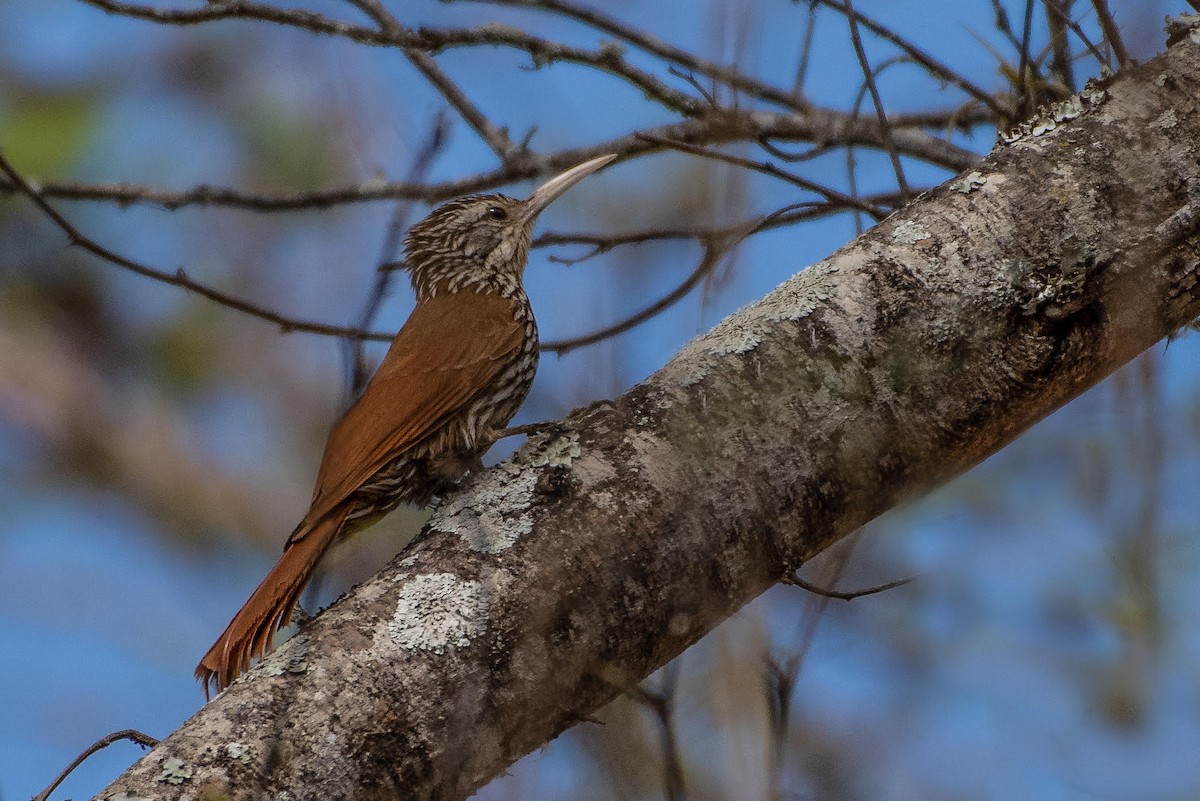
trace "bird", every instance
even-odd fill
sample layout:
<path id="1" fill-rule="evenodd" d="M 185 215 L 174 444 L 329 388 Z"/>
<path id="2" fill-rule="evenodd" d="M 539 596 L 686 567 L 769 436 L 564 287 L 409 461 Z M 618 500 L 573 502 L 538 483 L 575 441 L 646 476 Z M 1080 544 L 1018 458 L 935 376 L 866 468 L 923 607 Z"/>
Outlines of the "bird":
<path id="1" fill-rule="evenodd" d="M 589 160 L 549 179 L 523 201 L 499 194 L 477 194 L 449 200 L 411 227 L 405 239 L 403 266 L 409 273 L 417 304 L 359 397 L 334 425 L 327 439 L 308 511 L 286 541 L 281 557 L 200 661 L 195 672 L 208 700 L 210 686 L 221 692 L 269 650 L 276 631 L 289 624 L 302 591 L 322 557 L 333 547 L 375 522 L 401 504 L 424 506 L 453 488 L 466 472 L 482 468 L 481 455 L 499 438 L 530 390 L 538 362 L 538 330 L 523 283 L 534 222 L 542 211 L 571 186 L 617 159 L 613 154 Z"/>

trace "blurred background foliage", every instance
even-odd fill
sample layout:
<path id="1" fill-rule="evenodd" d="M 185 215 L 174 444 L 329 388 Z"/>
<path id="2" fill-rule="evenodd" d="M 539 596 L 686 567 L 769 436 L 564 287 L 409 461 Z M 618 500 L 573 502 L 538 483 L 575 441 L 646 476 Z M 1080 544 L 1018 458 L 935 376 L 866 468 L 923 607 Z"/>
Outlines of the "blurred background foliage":
<path id="1" fill-rule="evenodd" d="M 964 799 L 1186 799 L 1200 795 L 1200 639 L 1198 444 L 1200 440 L 1200 351 L 1194 334 L 1159 346 L 939 493 L 889 514 L 803 572 L 810 581 L 850 588 L 918 574 L 914 585 L 847 604 L 777 586 L 625 698 L 522 762 L 479 794 L 482 799 Z M 272 560 L 306 503 L 324 436 L 346 397 L 344 353 L 335 339 L 280 331 L 194 296 L 130 275 L 76 250 L 26 200 L 0 195 L 0 746 L 0 798 L 29 798 L 87 744 L 120 727 L 165 736 L 202 702 L 190 673 L 198 657 Z M 270 193 L 402 178 L 444 103 L 395 53 L 248 21 L 177 29 L 110 16 L 71 0 L 5 0 L 0 5 L 0 149 L 29 177 L 182 189 L 204 183 Z M 89 235 L 119 252 L 307 319 L 348 324 L 368 295 L 393 204 L 380 201 L 285 213 L 57 200 L 56 205 Z M 755 236 L 682 302 L 628 333 L 559 357 L 547 355 L 519 423 L 559 417 L 578 404 L 618 394 L 657 368 L 690 338 L 854 236 L 856 220 L 844 215 Z M 817 104 L 849 109 L 862 83 L 841 15 L 782 0 L 613 2 L 606 11 L 669 42 L 789 86 L 810 24 L 815 25 L 804 91 Z M 488 115 L 541 149 L 587 144 L 671 117 L 613 78 L 567 64 L 530 71 L 527 58 L 507 50 L 465 49 L 438 58 Z M 646 227 L 730 223 L 792 202 L 777 182 L 727 166 L 672 153 L 621 165 L 576 189 L 544 216 L 543 230 L 610 233 Z M 526 277 L 546 340 L 586 333 L 642 307 L 683 281 L 700 255 L 695 241 L 670 240 L 625 247 L 575 265 L 547 259 L 584 255 L 581 247 L 538 250 Z M 1024 2 L 856 3 L 990 91 L 1005 91 L 1015 55 L 996 27 L 997 8 L 1020 21 Z M 403 509 L 337 555 L 305 603 L 315 610 L 382 564 L 419 527 L 425 513 Z M 550 15 L 485 5 L 412 2 L 395 7 L 407 25 L 513 23 L 557 40 L 596 45 L 594 33 Z M 879 85 L 891 112 L 949 108 L 962 99 L 907 64 L 883 72 Z M 1162 49 L 1161 20 L 1172 4 L 1142 0 L 1113 8 L 1135 59 Z M 429 176 L 441 181 L 491 167 L 491 154 L 459 120 Z M 138 755 L 128 743 L 94 757 L 56 795 L 88 797 Z M 885 155 L 857 154 L 858 191 L 891 191 L 895 180 Z M 846 188 L 846 155 L 832 153 L 804 164 L 804 175 Z M 395 330 L 412 304 L 407 287 L 395 289 L 375 328 Z M 913 186 L 935 185 L 951 176 L 925 164 L 905 163 Z M 946 133 L 981 154 L 993 145 L 993 130 Z M 886 43 L 865 37 L 876 64 L 891 55 Z M 1097 42 L 1103 38 L 1081 2 L 1076 15 Z M 333 14 L 346 8 L 329 0 L 311 6 Z M 1040 16 L 1034 44 L 1044 48 L 1047 34 Z M 1096 63 L 1078 61 L 1078 75 L 1095 75 Z"/>

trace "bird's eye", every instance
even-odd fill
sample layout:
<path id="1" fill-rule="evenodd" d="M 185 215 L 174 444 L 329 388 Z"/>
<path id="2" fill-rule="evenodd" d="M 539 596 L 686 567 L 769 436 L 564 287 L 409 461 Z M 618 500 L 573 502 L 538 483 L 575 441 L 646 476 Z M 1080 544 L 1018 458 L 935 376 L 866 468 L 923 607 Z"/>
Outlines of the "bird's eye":
<path id="1" fill-rule="evenodd" d="M 497 220 L 503 220 L 507 219 L 508 215 L 507 211 L 503 208 L 499 206 L 489 206 L 486 211 L 487 215 L 492 219 Z"/>

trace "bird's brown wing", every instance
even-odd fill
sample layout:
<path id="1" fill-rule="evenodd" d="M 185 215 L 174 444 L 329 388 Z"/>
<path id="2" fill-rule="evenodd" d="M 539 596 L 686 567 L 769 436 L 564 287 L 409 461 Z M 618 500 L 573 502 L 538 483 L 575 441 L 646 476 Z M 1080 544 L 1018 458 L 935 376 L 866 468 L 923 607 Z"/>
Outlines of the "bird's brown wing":
<path id="1" fill-rule="evenodd" d="M 464 292 L 451 295 L 437 295 L 418 304 L 394 341 L 376 373 L 363 392 L 330 433 L 320 467 L 310 510 L 292 538 L 303 537 L 306 529 L 320 520 L 391 460 L 438 428 L 446 419 L 462 409 L 508 365 L 524 340 L 524 323 L 515 319 L 515 302 L 498 296 Z"/>

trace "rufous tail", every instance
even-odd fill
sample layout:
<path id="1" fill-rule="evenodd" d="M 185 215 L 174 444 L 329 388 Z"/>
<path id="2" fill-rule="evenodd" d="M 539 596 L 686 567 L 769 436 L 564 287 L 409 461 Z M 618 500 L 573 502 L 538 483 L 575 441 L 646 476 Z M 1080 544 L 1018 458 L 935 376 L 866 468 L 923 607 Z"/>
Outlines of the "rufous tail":
<path id="1" fill-rule="evenodd" d="M 197 666 L 195 676 L 202 683 L 207 700 L 211 684 L 220 693 L 248 668 L 254 658 L 263 656 L 269 648 L 275 632 L 289 623 L 300 596 L 320 559 L 338 538 L 345 515 L 336 511 L 307 530 L 298 529 L 289 540 L 279 560 L 255 590 Z"/>

